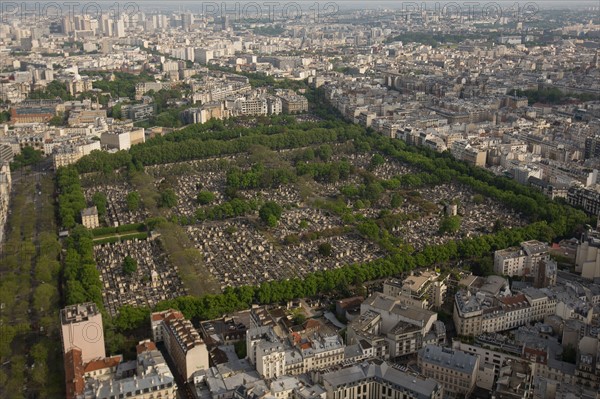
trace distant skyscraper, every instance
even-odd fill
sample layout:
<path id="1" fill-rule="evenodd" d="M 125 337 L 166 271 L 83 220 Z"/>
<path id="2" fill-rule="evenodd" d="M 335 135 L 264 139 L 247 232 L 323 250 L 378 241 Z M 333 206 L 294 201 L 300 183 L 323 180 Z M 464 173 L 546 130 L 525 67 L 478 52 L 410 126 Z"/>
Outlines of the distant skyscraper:
<path id="1" fill-rule="evenodd" d="M 62 23 L 63 33 L 67 34 L 67 35 L 73 32 L 73 23 L 70 17 L 69 16 L 65 16 L 62 21 Z"/>
<path id="2" fill-rule="evenodd" d="M 114 21 L 113 30 L 113 36 L 118 38 L 125 37 L 125 25 L 123 20 L 119 18 L 119 20 Z"/>
<path id="3" fill-rule="evenodd" d="M 113 36 L 113 22 L 110 18 L 103 16 L 101 19 L 100 24 L 100 28 L 102 31 L 103 35 L 109 37 Z"/>
<path id="4" fill-rule="evenodd" d="M 227 30 L 230 28 L 230 22 L 229 15 L 226 15 L 222 17 L 222 29 L 226 31 Z"/>
<path id="5" fill-rule="evenodd" d="M 187 14 L 182 14 L 182 26 L 184 31 L 190 31 L 192 26 L 194 23 L 194 15 L 191 13 L 185 13 Z"/>
<path id="6" fill-rule="evenodd" d="M 85 31 L 87 30 L 91 30 L 91 21 L 89 16 L 87 15 L 76 15 L 75 14 L 74 19 L 75 30 Z"/>

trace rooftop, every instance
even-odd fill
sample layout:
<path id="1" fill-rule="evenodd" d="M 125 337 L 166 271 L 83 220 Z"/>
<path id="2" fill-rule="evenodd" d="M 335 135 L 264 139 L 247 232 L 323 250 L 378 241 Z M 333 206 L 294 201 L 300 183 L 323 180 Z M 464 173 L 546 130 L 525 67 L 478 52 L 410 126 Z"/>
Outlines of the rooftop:
<path id="1" fill-rule="evenodd" d="M 445 348 L 433 345 L 427 345 L 418 352 L 419 359 L 424 362 L 463 373 L 473 374 L 477 363 L 477 357 L 462 351 Z"/>
<path id="2" fill-rule="evenodd" d="M 61 310 L 60 316 L 61 318 L 61 323 L 65 324 L 86 321 L 92 316 L 100 314 L 99 310 L 95 303 L 89 302 L 88 303 L 78 304 L 68 306 Z"/>
<path id="3" fill-rule="evenodd" d="M 410 396 L 416 399 L 422 399 L 431 398 L 441 388 L 437 381 L 427 378 L 416 377 L 391 367 L 388 363 L 373 362 L 369 363 L 366 362 L 361 364 L 352 366 L 336 371 L 324 374 L 323 379 L 325 385 L 330 385 L 335 389 L 341 386 L 353 384 L 365 380 L 370 379 L 380 383 L 392 384 L 399 389 L 403 389 Z"/>

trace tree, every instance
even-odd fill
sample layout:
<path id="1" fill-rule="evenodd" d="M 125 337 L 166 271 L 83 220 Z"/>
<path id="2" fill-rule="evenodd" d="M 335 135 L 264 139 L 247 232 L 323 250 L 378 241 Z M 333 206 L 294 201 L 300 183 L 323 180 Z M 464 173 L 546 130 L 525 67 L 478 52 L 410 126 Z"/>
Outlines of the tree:
<path id="1" fill-rule="evenodd" d="M 111 110 L 111 116 L 116 119 L 122 119 L 122 106 L 119 102 L 119 104 L 114 105 Z"/>
<path id="2" fill-rule="evenodd" d="M 168 208 L 172 208 L 176 206 L 178 201 L 178 199 L 177 195 L 173 189 L 164 189 L 166 190 L 162 191 L 159 199 L 158 204 L 159 207 Z"/>
<path id="3" fill-rule="evenodd" d="M 203 190 L 204 191 L 200 191 L 197 197 L 197 200 L 199 204 L 203 205 L 207 205 L 211 203 L 216 199 L 215 194 L 209 191 Z"/>
<path id="4" fill-rule="evenodd" d="M 104 217 L 106 213 L 107 208 L 107 199 L 106 195 L 102 192 L 97 192 L 92 196 L 92 201 L 97 208 L 98 214 L 100 217 Z"/>
<path id="5" fill-rule="evenodd" d="M 0 123 L 2 123 L 9 122 L 10 120 L 11 115 L 10 112 L 6 111 L 2 111 L 1 113 L 0 111 Z"/>
<path id="6" fill-rule="evenodd" d="M 127 207 L 129 211 L 137 211 L 139 208 L 141 199 L 139 194 L 136 190 L 132 192 L 128 193 L 126 199 Z"/>
<path id="7" fill-rule="evenodd" d="M 493 226 L 493 232 L 496 233 L 503 229 L 504 228 L 504 224 L 502 220 L 500 219 L 496 219 Z"/>
<path id="8" fill-rule="evenodd" d="M 65 113 L 61 112 L 57 115 L 56 115 L 49 120 L 48 123 L 51 126 L 58 127 L 67 125 L 66 124 L 67 118 Z"/>
<path id="9" fill-rule="evenodd" d="M 374 154 L 370 162 L 370 169 L 373 170 L 377 167 L 384 164 L 385 163 L 385 159 L 382 155 L 378 154 Z"/>
<path id="10" fill-rule="evenodd" d="M 234 347 L 236 354 L 240 360 L 246 358 L 247 354 L 246 342 L 247 341 L 243 340 L 234 343 Z"/>
<path id="11" fill-rule="evenodd" d="M 319 147 L 315 153 L 321 160 L 326 162 L 330 159 L 333 154 L 333 151 L 330 145 L 324 144 Z"/>
<path id="12" fill-rule="evenodd" d="M 392 208 L 396 208 L 400 207 L 403 203 L 404 201 L 403 197 L 399 194 L 397 193 L 393 193 L 395 194 L 392 194 L 390 205 Z"/>
<path id="13" fill-rule="evenodd" d="M 23 167 L 36 164 L 42 160 L 43 154 L 41 151 L 37 150 L 30 146 L 26 146 L 21 150 L 21 154 L 15 156 L 13 160 L 10 165 L 11 170 L 16 170 Z"/>
<path id="14" fill-rule="evenodd" d="M 134 307 L 129 305 L 125 305 L 119 309 L 118 316 L 114 320 L 114 324 L 116 328 L 120 331 L 124 331 L 131 330 L 141 327 L 145 324 L 149 316 L 150 312 L 148 308 L 140 307 Z"/>
<path id="15" fill-rule="evenodd" d="M 326 257 L 330 257 L 332 254 L 332 246 L 330 243 L 326 242 L 322 243 L 318 246 L 318 251 L 321 256 Z"/>
<path id="16" fill-rule="evenodd" d="M 276 226 L 282 214 L 282 210 L 281 206 L 276 203 L 272 201 L 268 201 L 259 209 L 259 215 L 262 221 L 270 227 Z"/>
<path id="17" fill-rule="evenodd" d="M 473 195 L 472 199 L 475 204 L 481 204 L 483 203 L 485 199 L 483 195 L 479 194 L 474 194 L 476 195 Z"/>
<path id="18" fill-rule="evenodd" d="M 458 216 L 451 216 L 449 217 L 445 217 L 441 220 L 439 228 L 439 234 L 453 234 L 457 233 L 460 229 L 461 225 L 461 218 Z"/>
<path id="19" fill-rule="evenodd" d="M 123 262 L 123 273 L 127 275 L 130 275 L 136 272 L 137 268 L 137 261 L 130 256 L 126 256 Z"/>
<path id="20" fill-rule="evenodd" d="M 494 263 L 492 257 L 486 256 L 478 259 L 473 267 L 474 274 L 482 276 L 488 276 L 493 274 L 494 270 L 493 271 Z"/>
<path id="21" fill-rule="evenodd" d="M 297 312 L 294 316 L 292 320 L 294 325 L 302 325 L 304 324 L 306 320 L 306 316 L 301 312 Z"/>

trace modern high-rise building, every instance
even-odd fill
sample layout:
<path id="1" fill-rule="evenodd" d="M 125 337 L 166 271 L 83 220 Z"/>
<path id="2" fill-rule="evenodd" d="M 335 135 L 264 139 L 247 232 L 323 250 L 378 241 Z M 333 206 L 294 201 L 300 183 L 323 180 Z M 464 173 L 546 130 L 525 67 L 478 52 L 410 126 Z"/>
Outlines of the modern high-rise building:
<path id="1" fill-rule="evenodd" d="M 125 24 L 123 20 L 119 19 L 120 20 L 115 20 L 113 26 L 113 37 L 116 37 L 121 38 L 126 36 L 125 29 Z"/>
<path id="2" fill-rule="evenodd" d="M 186 13 L 181 15 L 182 23 L 182 27 L 184 31 L 190 31 L 192 26 L 194 23 L 194 15 L 191 13 Z"/>

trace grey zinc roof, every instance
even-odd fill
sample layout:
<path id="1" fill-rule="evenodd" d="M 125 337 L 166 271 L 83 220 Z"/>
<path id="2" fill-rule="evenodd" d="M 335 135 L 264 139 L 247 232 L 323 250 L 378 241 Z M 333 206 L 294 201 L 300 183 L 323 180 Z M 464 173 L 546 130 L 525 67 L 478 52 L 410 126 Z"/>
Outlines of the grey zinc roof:
<path id="1" fill-rule="evenodd" d="M 531 241 L 526 241 L 521 244 L 524 251 L 529 255 L 543 253 L 548 251 L 548 248 L 546 244 L 542 242 L 535 240 L 529 240 Z"/>
<path id="2" fill-rule="evenodd" d="M 87 208 L 86 208 L 81 211 L 82 216 L 93 216 L 98 214 L 98 212 L 96 206 L 91 207 Z"/>
<path id="3" fill-rule="evenodd" d="M 390 383 L 404 390 L 411 392 L 412 396 L 417 399 L 424 399 L 431 398 L 434 392 L 439 389 L 439 384 L 434 379 L 414 377 L 404 372 L 391 367 L 386 362 L 380 364 L 372 363 L 365 363 L 356 365 L 323 375 L 323 380 L 334 387 L 337 387 L 346 384 L 358 383 L 363 380 L 372 379 L 381 382 Z"/>
<path id="4" fill-rule="evenodd" d="M 467 353 L 459 350 L 454 350 L 433 345 L 428 345 L 421 349 L 418 353 L 419 358 L 428 363 L 437 365 L 445 368 L 454 370 L 463 373 L 473 373 L 476 365 L 476 356 Z"/>

